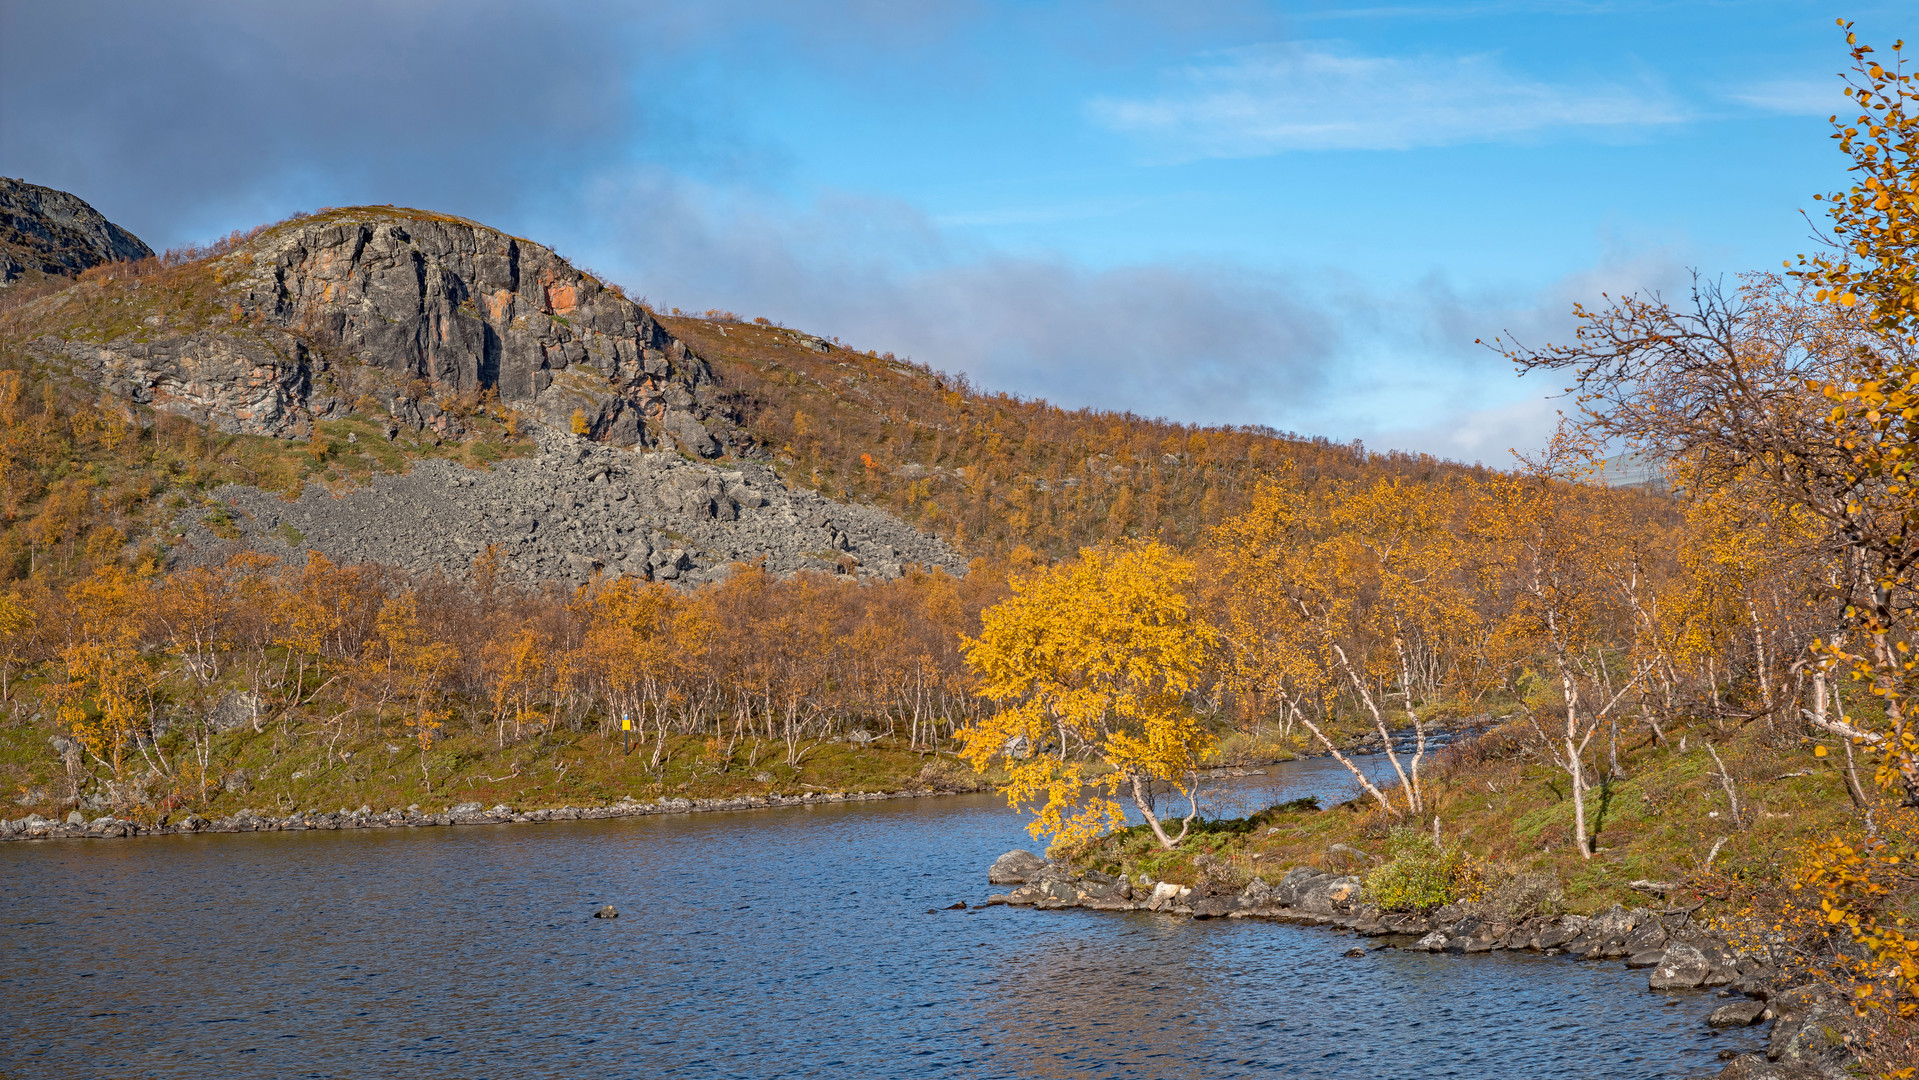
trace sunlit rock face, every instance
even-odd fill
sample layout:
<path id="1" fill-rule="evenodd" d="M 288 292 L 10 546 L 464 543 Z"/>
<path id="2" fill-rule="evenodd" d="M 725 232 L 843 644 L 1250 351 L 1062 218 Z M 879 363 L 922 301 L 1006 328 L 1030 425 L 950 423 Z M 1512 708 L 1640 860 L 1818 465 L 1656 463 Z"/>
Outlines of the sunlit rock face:
<path id="1" fill-rule="evenodd" d="M 495 391 L 500 400 L 555 426 L 570 426 L 577 412 L 594 438 L 620 445 L 675 446 L 706 457 L 719 452 L 719 444 L 703 422 L 711 411 L 711 373 L 640 306 L 576 268 L 546 248 L 458 218 L 339 211 L 271 231 L 240 252 L 245 268 L 243 308 L 270 324 L 297 333 L 329 360 L 355 361 L 394 375 L 396 391 L 421 383 L 435 396 Z M 309 407 L 315 414 L 354 404 L 331 399 L 319 388 Z"/>
<path id="2" fill-rule="evenodd" d="M 122 306 L 152 305 L 156 313 L 104 333 L 55 334 L 47 343 L 115 393 L 156 410 L 188 415 L 228 431 L 277 436 L 304 436 L 313 422 L 353 413 L 388 415 L 402 423 L 459 434 L 458 401 L 473 403 L 488 395 L 534 420 L 614 445 L 671 448 L 702 457 L 717 457 L 739 440 L 721 409 L 711 370 L 640 306 L 541 246 L 462 219 L 387 207 L 330 211 L 274 226 L 199 265 L 122 284 Z"/>

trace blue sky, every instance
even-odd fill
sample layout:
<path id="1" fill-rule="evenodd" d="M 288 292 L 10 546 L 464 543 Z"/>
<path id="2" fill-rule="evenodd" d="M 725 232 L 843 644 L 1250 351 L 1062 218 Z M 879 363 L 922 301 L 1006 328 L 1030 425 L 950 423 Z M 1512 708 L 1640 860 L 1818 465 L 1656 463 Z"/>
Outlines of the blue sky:
<path id="1" fill-rule="evenodd" d="M 160 248 L 326 205 L 393 202 L 461 213 L 539 240 L 667 307 L 731 309 L 911 356 L 994 389 L 1206 423 L 1251 423 L 1495 464 L 1544 438 L 1555 403 L 1472 341 L 1511 330 L 1531 342 L 1564 339 L 1572 301 L 1772 267 L 1808 246 L 1810 195 L 1844 184 L 1843 162 L 1826 137 L 1845 55 L 1833 8 L 1794 2 L 1183 3 L 785 2 L 511 4 L 492 0 L 260 5 L 242 0 L 52 5 L 0 0 L 0 172 L 75 191 Z M 1915 32 L 1911 4 L 1861 3 L 1843 12 L 1875 43 Z"/>

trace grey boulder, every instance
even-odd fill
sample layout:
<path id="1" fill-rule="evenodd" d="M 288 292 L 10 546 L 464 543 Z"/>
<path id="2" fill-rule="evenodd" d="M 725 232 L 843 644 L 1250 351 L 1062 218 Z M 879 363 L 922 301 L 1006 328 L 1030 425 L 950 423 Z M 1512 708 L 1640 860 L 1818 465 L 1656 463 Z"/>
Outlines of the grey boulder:
<path id="1" fill-rule="evenodd" d="M 1763 1018 L 1766 1011 L 1765 1003 L 1754 1000 L 1744 1000 L 1730 1003 L 1713 1010 L 1707 1020 L 1708 1025 L 1715 1028 L 1738 1027 L 1749 1026 Z"/>
<path id="2" fill-rule="evenodd" d="M 1668 946 L 1662 959 L 1649 975 L 1649 988 L 1655 990 L 1694 988 L 1704 985 L 1713 971 L 1713 965 L 1699 949 L 1682 942 L 1674 942 Z"/>
<path id="3" fill-rule="evenodd" d="M 995 860 L 989 869 L 988 884 L 1024 884 L 1048 865 L 1047 861 L 1034 853 L 1021 849 L 1015 849 L 1004 854 Z"/>

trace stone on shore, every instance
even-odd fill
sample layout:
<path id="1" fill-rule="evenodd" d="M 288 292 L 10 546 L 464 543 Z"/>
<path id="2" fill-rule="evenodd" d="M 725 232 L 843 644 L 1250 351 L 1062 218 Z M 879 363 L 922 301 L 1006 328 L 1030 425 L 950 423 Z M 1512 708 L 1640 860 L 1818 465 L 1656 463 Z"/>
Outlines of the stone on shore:
<path id="1" fill-rule="evenodd" d="M 1705 984 L 1713 969 L 1713 965 L 1701 951 L 1693 946 L 1682 942 L 1674 942 L 1668 946 L 1661 960 L 1649 976 L 1649 988 L 1655 990 L 1696 988 Z"/>
<path id="2" fill-rule="evenodd" d="M 1557 924 L 1545 928 L 1536 937 L 1536 947 L 1540 950 L 1562 949 L 1579 937 L 1588 921 L 1584 916 L 1564 916 Z"/>
<path id="3" fill-rule="evenodd" d="M 1761 1054 L 1747 1054 L 1736 1057 L 1720 1072 L 1714 1075 L 1714 1080 L 1811 1080 L 1805 1072 L 1770 1062 Z"/>
<path id="4" fill-rule="evenodd" d="M 1848 1028 L 1854 1017 L 1850 1008 L 1826 1000 L 1810 987 L 1781 994 L 1773 1004 L 1778 1017 L 1768 1037 L 1766 1057 L 1798 1075 L 1837 1077 L 1846 1075 L 1843 1066 L 1848 1056 Z"/>
<path id="5" fill-rule="evenodd" d="M 1004 854 L 994 861 L 988 873 L 988 883 L 996 885 L 1018 885 L 1025 884 L 1040 871 L 1049 865 L 1046 860 L 1028 850 L 1016 849 Z"/>
<path id="6" fill-rule="evenodd" d="M 1719 1076 L 1723 1080 L 1836 1080 L 1847 1057 L 1849 1010 L 1822 997 L 1811 987 L 1776 992 L 1769 980 L 1775 975 L 1763 953 L 1737 954 L 1715 931 L 1692 923 L 1689 911 L 1628 910 L 1618 905 L 1595 915 L 1519 915 L 1479 901 L 1461 901 L 1427 912 L 1385 911 L 1367 902 L 1359 879 L 1308 867 L 1295 867 L 1275 884 L 1257 875 L 1236 892 L 1231 877 L 1214 873 L 1208 855 L 1193 860 L 1201 872 L 1193 885 L 1112 876 L 1047 862 L 1026 852 L 1009 852 L 992 868 L 995 883 L 1016 872 L 1025 881 L 1009 894 L 994 894 L 986 902 L 1050 910 L 1073 907 L 1157 912 L 1197 918 L 1260 918 L 1417 938 L 1403 949 L 1433 953 L 1469 954 L 1503 949 L 1530 950 L 1590 959 L 1625 958 L 1628 967 L 1648 969 L 1648 986 L 1654 991 L 1731 985 L 1754 1000 L 1730 1000 L 1712 1011 L 1706 1022 L 1716 1028 L 1747 1026 L 1776 1016 L 1766 1056 L 1737 1057 Z M 1364 949 L 1352 949 L 1346 957 L 1364 956 Z"/>
<path id="7" fill-rule="evenodd" d="M 1749 1026 L 1763 1018 L 1767 1008 L 1764 1002 L 1753 1000 L 1744 1000 L 1730 1003 L 1719 1007 L 1710 1014 L 1707 1020 L 1708 1025 L 1715 1028 L 1738 1027 Z"/>

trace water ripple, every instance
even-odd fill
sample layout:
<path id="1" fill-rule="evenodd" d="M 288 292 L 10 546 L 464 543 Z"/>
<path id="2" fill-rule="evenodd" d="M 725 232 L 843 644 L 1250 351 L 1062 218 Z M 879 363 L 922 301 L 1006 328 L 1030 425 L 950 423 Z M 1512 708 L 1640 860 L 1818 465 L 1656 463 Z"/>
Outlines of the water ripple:
<path id="1" fill-rule="evenodd" d="M 1345 959 L 1351 935 L 1242 921 L 1193 922 L 1141 913 L 925 910 L 984 896 L 982 869 L 995 854 L 1031 842 L 996 799 L 969 798 L 532 826 L 158 838 L 138 841 L 0 846 L 0 1001 L 6 1005 L 0 1064 L 20 1075 L 262 1076 L 1091 1077 L 1671 1078 L 1709 1067 L 1717 1049 L 1750 1049 L 1755 1035 L 1706 1030 L 1710 995 L 1657 996 L 1616 965 L 1501 953 L 1458 958 L 1385 950 Z M 1271 784 L 1327 784 L 1339 779 L 1304 768 Z M 623 911 L 618 921 L 585 917 L 606 901 Z"/>

